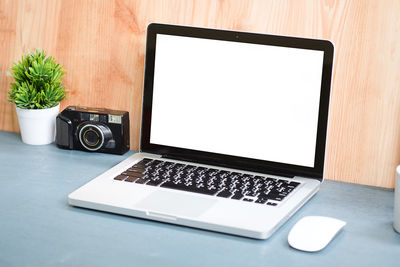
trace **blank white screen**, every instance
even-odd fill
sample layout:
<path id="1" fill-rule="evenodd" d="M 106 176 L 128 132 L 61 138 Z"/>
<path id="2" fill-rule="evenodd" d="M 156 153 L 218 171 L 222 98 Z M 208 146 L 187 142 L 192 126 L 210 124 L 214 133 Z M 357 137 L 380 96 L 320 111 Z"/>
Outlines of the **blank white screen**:
<path id="1" fill-rule="evenodd" d="M 196 150 L 310 167 L 314 166 L 320 93 L 323 61 L 323 51 L 252 44 L 157 34 L 154 76 L 153 97 L 150 143 Z"/>

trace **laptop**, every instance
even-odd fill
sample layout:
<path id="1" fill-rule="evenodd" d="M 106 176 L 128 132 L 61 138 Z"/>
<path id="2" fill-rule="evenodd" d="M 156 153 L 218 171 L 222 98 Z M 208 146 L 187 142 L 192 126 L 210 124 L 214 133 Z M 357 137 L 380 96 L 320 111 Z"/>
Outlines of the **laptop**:
<path id="1" fill-rule="evenodd" d="M 318 191 L 323 178 L 329 102 L 333 57 L 333 44 L 326 40 L 312 39 L 162 24 L 149 24 L 147 31 L 140 151 L 71 193 L 68 197 L 69 204 L 75 206 L 258 239 L 267 239 Z"/>

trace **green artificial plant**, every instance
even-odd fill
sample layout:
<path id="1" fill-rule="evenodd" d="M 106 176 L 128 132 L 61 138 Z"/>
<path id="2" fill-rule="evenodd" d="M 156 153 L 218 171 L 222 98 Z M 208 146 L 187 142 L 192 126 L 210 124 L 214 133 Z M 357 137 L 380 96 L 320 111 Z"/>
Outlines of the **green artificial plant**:
<path id="1" fill-rule="evenodd" d="M 53 57 L 47 57 L 45 52 L 43 51 L 36 50 L 36 53 L 30 52 L 22 57 L 21 61 L 15 62 L 11 68 L 11 75 L 15 81 L 11 83 L 11 88 L 8 93 L 9 101 L 16 104 L 17 107 L 25 109 L 41 109 L 50 108 L 58 105 L 58 103 L 66 97 L 66 91 L 61 81 L 61 79 L 64 75 L 63 67 L 56 63 Z"/>

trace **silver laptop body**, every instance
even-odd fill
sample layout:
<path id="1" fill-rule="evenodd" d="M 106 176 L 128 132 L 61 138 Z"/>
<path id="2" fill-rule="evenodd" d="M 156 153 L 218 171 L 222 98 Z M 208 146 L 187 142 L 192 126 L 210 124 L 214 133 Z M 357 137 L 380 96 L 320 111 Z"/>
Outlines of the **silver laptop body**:
<path id="1" fill-rule="evenodd" d="M 323 179 L 323 174 L 330 87 L 333 58 L 333 47 L 330 41 L 219 30 L 160 24 L 149 24 L 147 38 L 140 152 L 136 153 L 70 194 L 68 200 L 70 205 L 164 222 L 265 240 L 317 192 Z M 130 171 L 141 170 L 149 180 L 128 178 Z M 191 179 L 180 175 L 187 168 L 194 170 Z M 150 185 L 149 181 L 156 176 L 166 180 Z M 233 190 L 232 182 L 240 179 L 239 185 Z M 243 195 L 239 199 L 232 197 L 238 192 Z M 275 191 L 273 198 L 268 195 L 270 189 Z M 174 170 L 172 175 L 163 166 Z"/>

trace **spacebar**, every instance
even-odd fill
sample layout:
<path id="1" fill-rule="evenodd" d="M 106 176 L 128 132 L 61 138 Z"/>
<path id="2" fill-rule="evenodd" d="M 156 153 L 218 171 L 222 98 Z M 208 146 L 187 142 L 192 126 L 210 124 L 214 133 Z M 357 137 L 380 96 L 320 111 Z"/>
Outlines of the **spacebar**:
<path id="1" fill-rule="evenodd" d="M 206 190 L 190 186 L 186 186 L 182 184 L 176 184 L 172 182 L 167 182 L 161 185 L 161 187 L 162 187 L 179 190 L 191 192 L 205 194 L 209 195 L 213 195 L 218 191 L 212 190 Z"/>

